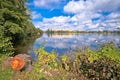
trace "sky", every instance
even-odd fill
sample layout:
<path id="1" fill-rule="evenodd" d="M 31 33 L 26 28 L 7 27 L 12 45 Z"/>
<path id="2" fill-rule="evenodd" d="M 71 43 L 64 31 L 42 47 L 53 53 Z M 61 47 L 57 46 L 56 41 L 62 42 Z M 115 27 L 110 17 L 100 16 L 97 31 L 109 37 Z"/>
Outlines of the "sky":
<path id="1" fill-rule="evenodd" d="M 39 28 L 44 31 L 49 30 L 47 29 L 60 30 L 71 30 L 88 31 L 96 31 L 111 30 L 109 31 L 117 30 L 117 28 L 120 28 L 120 0 L 27 0 L 30 1 L 26 4 L 27 6 L 31 11 L 30 13 L 32 22 L 35 26 L 35 27 Z"/>

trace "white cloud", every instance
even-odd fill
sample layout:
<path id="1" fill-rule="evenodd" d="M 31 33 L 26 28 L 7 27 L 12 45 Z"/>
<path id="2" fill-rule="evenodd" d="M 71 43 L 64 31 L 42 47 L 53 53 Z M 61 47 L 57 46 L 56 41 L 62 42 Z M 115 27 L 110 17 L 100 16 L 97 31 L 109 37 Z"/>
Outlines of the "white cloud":
<path id="1" fill-rule="evenodd" d="M 116 11 L 120 6 L 120 0 L 94 0 L 94 3 L 95 7 L 93 8 L 97 10 L 108 11 Z M 93 1 L 93 0 L 90 0 L 92 1 Z"/>
<path id="2" fill-rule="evenodd" d="M 39 7 L 44 6 L 46 6 L 46 4 L 57 3 L 60 1 L 58 0 L 34 0 L 34 2 L 35 6 Z"/>
<path id="3" fill-rule="evenodd" d="M 90 23 L 88 24 L 86 24 L 90 29 L 95 28 L 97 28 L 99 25 L 99 23 L 94 24 Z"/>
<path id="4" fill-rule="evenodd" d="M 81 0 L 79 1 L 71 1 L 65 6 L 64 7 L 64 11 L 68 13 L 78 13 L 86 11 L 88 12 L 89 11 L 97 12 L 100 11 L 116 11 L 120 6 L 120 0 L 89 0 L 85 1 Z"/>
<path id="5" fill-rule="evenodd" d="M 41 22 L 36 23 L 36 25 L 34 26 L 41 28 L 43 30 L 47 30 L 48 28 L 51 29 L 73 29 L 73 25 L 72 27 L 73 24 L 69 24 L 70 20 L 69 22 L 70 18 L 68 15 L 68 17 L 60 16 L 59 17 L 47 18 L 43 18 L 43 21 Z"/>
<path id="6" fill-rule="evenodd" d="M 71 21 L 78 21 L 83 23 L 87 21 L 89 21 L 93 18 L 98 18 L 102 16 L 102 15 L 97 13 L 91 12 L 87 11 L 89 12 L 85 11 L 84 12 L 78 13 L 74 15 L 71 19 Z"/>
<path id="7" fill-rule="evenodd" d="M 32 20 L 33 19 L 37 19 L 42 18 L 41 14 L 34 11 L 31 13 Z"/>
<path id="8" fill-rule="evenodd" d="M 62 4 L 66 3 L 66 0 L 34 0 L 34 2 L 33 2 L 36 8 L 37 7 L 49 9 L 53 9 L 61 7 Z"/>
<path id="9" fill-rule="evenodd" d="M 108 16 L 109 20 L 110 19 L 113 18 L 111 19 L 116 18 L 120 18 L 120 13 L 114 12 L 109 15 Z"/>
<path id="10" fill-rule="evenodd" d="M 64 7 L 64 11 L 68 13 L 79 13 L 85 11 L 92 10 L 93 6 L 93 3 L 89 1 L 91 0 L 86 1 L 86 2 L 82 0 L 78 1 L 71 1 L 65 6 Z"/>
<path id="11" fill-rule="evenodd" d="M 75 15 L 70 19 L 73 19 L 71 20 L 79 23 L 81 23 L 77 25 L 84 24 L 82 25 L 86 25 L 84 27 L 85 29 L 87 25 L 88 29 L 92 29 L 93 31 L 93 28 L 104 29 L 106 29 L 105 25 L 106 26 L 110 26 L 108 27 L 107 28 L 107 29 L 113 27 L 114 30 L 114 27 L 118 26 L 120 22 L 120 13 L 118 12 L 118 8 L 120 8 L 120 0 L 89 0 L 85 1 L 82 0 L 78 1 L 73 1 L 69 2 L 65 7 L 64 5 L 64 11 L 67 13 L 72 13 Z M 104 12 L 102 11 L 106 12 L 107 11 L 109 12 L 110 10 L 111 14 L 106 17 L 105 15 L 98 13 L 100 12 Z M 92 18 L 96 18 L 100 19 L 98 21 L 97 19 L 95 23 L 90 21 L 92 20 L 90 19 L 94 19 Z M 87 24 L 86 21 L 89 21 Z"/>
<path id="12" fill-rule="evenodd" d="M 111 30 L 115 30 L 116 26 L 120 26 L 120 12 L 118 12 L 118 8 L 120 8 L 120 0 L 88 0 L 84 1 L 84 0 L 75 1 L 71 0 L 73 1 L 67 2 L 69 3 L 64 6 L 64 12 L 68 13 L 72 14 L 70 13 L 75 14 L 72 17 L 68 16 L 61 16 L 49 18 L 43 18 L 43 21 L 41 22 L 36 23 L 36 26 L 42 29 L 43 30 L 47 30 L 48 28 L 51 29 L 62 29 L 79 30 L 107 30 L 105 29 Z M 46 6 L 47 7 L 46 3 L 47 4 L 51 4 L 54 3 L 58 4 L 60 0 L 36 0 L 33 2 L 38 1 L 35 4 L 40 7 L 42 6 L 42 7 Z M 106 15 L 100 12 L 107 12 L 105 11 L 111 12 L 110 14 Z M 92 21 L 92 19 L 95 19 L 95 21 Z"/>
<path id="13" fill-rule="evenodd" d="M 44 17 L 43 22 L 51 22 L 60 23 L 64 23 L 69 21 L 70 17 L 68 16 L 69 17 L 60 16 L 58 17 L 49 18 L 45 18 Z"/>

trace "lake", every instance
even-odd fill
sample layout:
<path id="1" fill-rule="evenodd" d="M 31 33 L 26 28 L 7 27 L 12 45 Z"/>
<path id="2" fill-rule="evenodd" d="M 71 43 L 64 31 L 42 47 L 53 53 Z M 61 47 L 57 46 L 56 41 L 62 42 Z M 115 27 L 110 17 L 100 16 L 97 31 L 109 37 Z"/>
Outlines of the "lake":
<path id="1" fill-rule="evenodd" d="M 54 51 L 56 54 L 61 55 L 65 54 L 66 53 L 70 53 L 72 51 L 77 50 L 75 49 L 80 48 L 82 49 L 87 46 L 94 50 L 95 50 L 100 47 L 100 45 L 108 43 L 112 41 L 113 41 L 113 42 L 115 45 L 115 47 L 120 46 L 120 34 L 114 33 L 104 34 L 98 33 L 100 34 L 96 33 L 70 33 L 64 34 L 66 33 L 60 33 L 48 34 L 44 33 L 41 37 L 37 38 L 31 46 L 29 50 L 27 51 L 30 53 L 33 51 L 31 50 L 37 49 L 43 47 L 44 47 L 44 49 L 48 52 Z"/>

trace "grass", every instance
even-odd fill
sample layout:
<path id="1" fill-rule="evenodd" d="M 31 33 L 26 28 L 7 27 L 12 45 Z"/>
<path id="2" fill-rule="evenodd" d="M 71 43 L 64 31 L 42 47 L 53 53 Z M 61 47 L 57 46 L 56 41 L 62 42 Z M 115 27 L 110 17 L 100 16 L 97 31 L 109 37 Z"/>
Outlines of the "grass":
<path id="1" fill-rule="evenodd" d="M 114 47 L 113 43 L 109 43 L 111 44 L 106 44 L 98 50 L 96 51 L 90 50 L 89 47 L 86 51 L 79 53 L 81 52 L 73 52 L 74 57 L 64 55 L 60 57 L 59 61 L 58 58 L 58 56 L 53 52 L 49 53 L 43 50 L 45 49 L 41 48 L 37 50 L 39 51 L 36 51 L 36 54 L 38 54 L 38 60 L 31 65 L 33 65 L 33 69 L 31 72 L 27 71 L 21 71 L 23 72 L 13 70 L 9 67 L 5 70 L 3 72 L 1 65 L 0 68 L 0 79 L 3 80 L 119 80 L 120 78 L 120 51 Z M 6 57 L 5 55 L 1 55 L 0 64 L 4 61 Z"/>

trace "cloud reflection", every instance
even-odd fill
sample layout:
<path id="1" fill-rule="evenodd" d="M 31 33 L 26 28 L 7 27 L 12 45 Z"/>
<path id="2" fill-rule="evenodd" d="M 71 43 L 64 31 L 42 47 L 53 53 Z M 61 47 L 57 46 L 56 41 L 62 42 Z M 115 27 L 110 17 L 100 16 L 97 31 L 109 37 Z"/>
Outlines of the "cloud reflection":
<path id="1" fill-rule="evenodd" d="M 120 44 L 120 37 L 118 33 L 118 35 L 116 34 L 117 35 L 113 34 L 109 35 L 105 34 L 79 34 L 75 35 L 77 34 L 65 35 L 61 35 L 63 36 L 58 35 L 54 35 L 50 36 L 50 37 L 45 34 L 44 35 L 36 40 L 33 46 L 34 49 L 42 47 L 40 46 L 44 44 L 45 50 L 47 50 L 49 52 L 54 50 L 56 53 L 61 54 L 68 52 L 70 51 L 68 50 L 75 50 L 76 48 L 88 46 L 92 49 L 95 49 L 99 47 L 98 45 L 100 44 L 109 43 L 111 41 L 113 41 L 115 45 L 116 44 Z"/>

